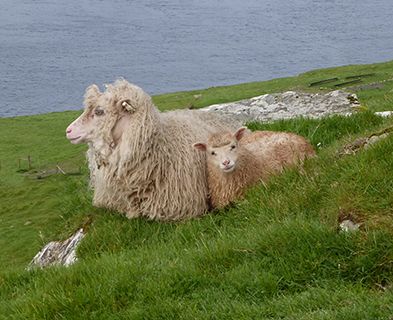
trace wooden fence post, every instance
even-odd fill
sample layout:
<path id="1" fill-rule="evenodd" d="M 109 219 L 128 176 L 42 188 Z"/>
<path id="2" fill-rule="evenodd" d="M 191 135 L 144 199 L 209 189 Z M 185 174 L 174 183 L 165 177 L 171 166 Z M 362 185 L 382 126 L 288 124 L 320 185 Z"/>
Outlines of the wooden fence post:
<path id="1" fill-rule="evenodd" d="M 31 157 L 29 154 L 27 158 L 28 162 L 28 170 L 31 170 L 32 166 L 31 165 Z"/>

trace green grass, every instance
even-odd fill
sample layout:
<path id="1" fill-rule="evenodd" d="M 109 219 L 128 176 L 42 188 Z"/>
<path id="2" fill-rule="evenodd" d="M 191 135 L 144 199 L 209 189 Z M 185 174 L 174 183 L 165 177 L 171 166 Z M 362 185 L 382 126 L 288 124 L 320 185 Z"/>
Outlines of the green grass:
<path id="1" fill-rule="evenodd" d="M 390 319 L 393 315 L 393 169 L 393 136 L 354 156 L 338 157 L 337 150 L 347 142 L 393 124 L 391 119 L 382 119 L 369 111 L 393 110 L 393 82 L 385 81 L 382 88 L 369 88 L 357 92 L 365 111 L 350 117 L 336 116 L 320 120 L 300 119 L 265 124 L 251 123 L 251 129 L 286 130 L 305 135 L 318 150 L 318 157 L 307 162 L 303 171 L 289 170 L 273 179 L 267 186 L 259 185 L 249 191 L 245 199 L 226 209 L 212 213 L 201 218 L 179 223 L 160 223 L 142 219 L 128 220 L 117 213 L 92 207 L 84 153 L 87 147 L 70 145 L 63 136 L 65 128 L 79 112 L 67 112 L 0 120 L 0 319 Z M 157 96 L 153 99 L 163 110 L 231 101 L 271 92 L 290 90 L 324 91 L 333 89 L 334 82 L 323 88 L 308 87 L 312 82 L 335 77 L 340 79 L 353 75 L 374 73 L 363 79 L 364 84 L 378 82 L 393 78 L 393 61 L 380 64 L 344 67 L 313 71 L 295 77 L 248 84 Z M 66 238 L 85 221 L 92 216 L 93 222 L 79 250 L 80 262 L 68 268 L 59 267 L 27 272 L 25 267 L 42 246 L 52 240 Z M 344 234 L 337 231 L 339 215 L 350 215 L 362 223 L 361 231 L 351 234 Z M 80 175 L 55 175 L 42 179 L 35 179 L 35 172 L 52 169 L 57 165 L 71 171 L 82 171 Z M 29 171 L 23 159 L 31 155 L 33 169 Z"/>

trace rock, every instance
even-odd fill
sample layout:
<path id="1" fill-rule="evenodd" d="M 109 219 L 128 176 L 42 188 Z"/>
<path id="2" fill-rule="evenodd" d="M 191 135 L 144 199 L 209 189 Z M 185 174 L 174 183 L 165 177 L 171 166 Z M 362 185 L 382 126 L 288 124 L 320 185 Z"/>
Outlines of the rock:
<path id="1" fill-rule="evenodd" d="M 360 225 L 348 219 L 344 220 L 339 224 L 339 226 L 341 231 L 346 232 L 351 232 L 358 231 L 360 227 Z"/>
<path id="2" fill-rule="evenodd" d="M 351 155 L 355 154 L 361 150 L 370 148 L 372 146 L 378 142 L 384 139 L 385 139 L 391 135 L 393 131 L 393 126 L 389 126 L 378 132 L 376 132 L 372 134 L 367 137 L 362 137 L 355 140 L 345 145 L 340 149 L 337 151 L 337 155 L 340 156 Z"/>
<path id="3" fill-rule="evenodd" d="M 77 261 L 76 251 L 77 247 L 85 235 L 84 228 L 81 228 L 76 232 L 69 238 L 63 241 L 53 241 L 47 244 L 32 260 L 27 268 L 29 271 L 35 267 L 44 268 L 50 266 L 56 265 L 60 265 L 69 266 Z"/>
<path id="4" fill-rule="evenodd" d="M 393 111 L 382 111 L 380 112 L 375 112 L 375 114 L 381 117 L 385 117 L 383 118 L 389 117 L 393 115 Z"/>
<path id="5" fill-rule="evenodd" d="M 367 149 L 374 144 L 388 137 L 389 135 L 388 133 L 384 133 L 384 134 L 372 136 L 368 139 L 367 144 L 363 147 L 366 149 Z"/>
<path id="6" fill-rule="evenodd" d="M 326 93 L 309 93 L 289 91 L 283 93 L 267 94 L 236 102 L 230 103 L 212 105 L 201 109 L 205 111 L 218 112 L 235 115 L 242 118 L 247 121 L 251 120 L 266 121 L 271 121 L 281 119 L 288 119 L 296 117 L 303 116 L 314 118 L 318 118 L 333 114 L 345 114 L 352 113 L 354 109 L 360 105 L 356 95 L 339 90 Z"/>

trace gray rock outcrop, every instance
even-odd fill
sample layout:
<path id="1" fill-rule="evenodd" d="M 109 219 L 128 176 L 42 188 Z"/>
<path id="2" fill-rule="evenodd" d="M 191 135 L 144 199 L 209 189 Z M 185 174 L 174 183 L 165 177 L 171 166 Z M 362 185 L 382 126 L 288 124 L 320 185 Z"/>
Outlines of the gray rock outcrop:
<path id="1" fill-rule="evenodd" d="M 282 119 L 288 119 L 301 116 L 316 118 L 334 114 L 347 114 L 353 112 L 360 104 L 356 95 L 351 93 L 346 92 L 339 90 L 326 93 L 310 93 L 289 91 L 282 93 L 267 94 L 236 102 L 221 104 L 217 104 L 206 107 L 201 110 L 235 115 L 246 120 L 270 121 Z"/>
<path id="2" fill-rule="evenodd" d="M 81 241 L 85 237 L 85 232 L 83 228 L 80 228 L 69 238 L 63 241 L 53 241 L 49 243 L 42 249 L 36 255 L 30 263 L 27 269 L 30 270 L 35 267 L 42 268 L 55 265 L 59 265 L 68 266 L 73 264 L 77 261 L 76 250 Z"/>

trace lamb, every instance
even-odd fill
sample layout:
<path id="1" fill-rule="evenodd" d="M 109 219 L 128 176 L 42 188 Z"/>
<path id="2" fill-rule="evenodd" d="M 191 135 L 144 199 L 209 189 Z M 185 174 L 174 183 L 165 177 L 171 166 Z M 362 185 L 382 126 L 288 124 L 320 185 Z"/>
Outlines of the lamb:
<path id="1" fill-rule="evenodd" d="M 127 218 L 142 217 L 166 221 L 170 221 L 199 216 L 208 211 L 208 192 L 205 155 L 192 148 L 192 142 L 207 138 L 216 128 L 225 129 L 234 129 L 239 126 L 238 122 L 223 118 L 219 115 L 188 110 L 160 113 L 153 103 L 151 97 L 140 88 L 123 80 L 117 80 L 114 84 L 108 85 L 103 93 L 95 84 L 87 88 L 84 101 L 85 111 L 66 130 L 67 137 L 72 144 L 87 143 L 89 148 L 87 154 L 91 179 L 91 185 L 94 191 L 93 205 L 113 209 L 125 214 Z"/>
<path id="2" fill-rule="evenodd" d="M 281 172 L 284 168 L 303 162 L 306 158 L 314 156 L 315 152 L 312 146 L 302 137 L 293 133 L 266 131 L 257 131 L 247 135 L 244 135 L 246 128 L 241 126 L 234 134 L 230 132 L 226 131 L 213 134 L 208 138 L 207 143 L 197 143 L 193 144 L 194 148 L 201 151 L 205 151 L 207 155 L 208 184 L 209 186 L 211 206 L 214 208 L 223 208 L 235 200 L 241 198 L 247 188 L 261 181 L 266 182 L 271 175 Z"/>

